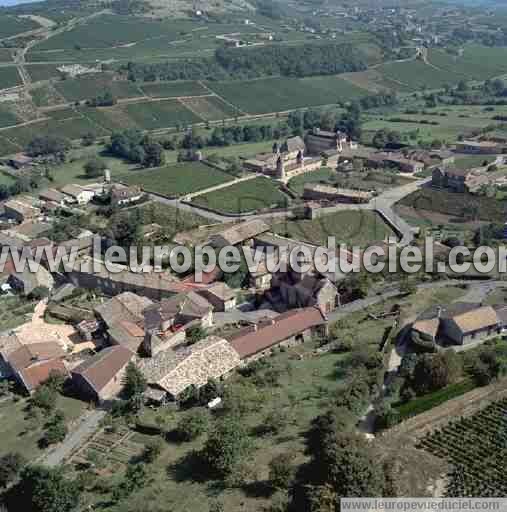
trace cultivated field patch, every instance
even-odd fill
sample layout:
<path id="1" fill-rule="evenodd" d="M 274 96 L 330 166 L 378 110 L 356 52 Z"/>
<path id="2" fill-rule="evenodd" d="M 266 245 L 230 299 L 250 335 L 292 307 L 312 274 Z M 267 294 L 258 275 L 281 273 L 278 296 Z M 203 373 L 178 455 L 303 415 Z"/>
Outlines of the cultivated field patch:
<path id="1" fill-rule="evenodd" d="M 21 85 L 22 81 L 18 71 L 17 67 L 2 67 L 0 74 L 0 89 L 5 89 L 15 87 Z"/>
<path id="2" fill-rule="evenodd" d="M 232 118 L 240 114 L 237 109 L 235 109 L 216 96 L 209 96 L 205 97 L 187 98 L 180 101 L 193 112 L 206 121 L 213 121 Z"/>
<path id="3" fill-rule="evenodd" d="M 245 81 L 223 82 L 213 82 L 207 83 L 208 87 L 241 110 L 253 114 L 258 114 L 289 110 L 313 106 L 336 104 L 352 100 L 367 94 L 366 90 L 336 76 L 324 76 L 299 79 L 293 78 L 271 78 Z"/>
<path id="4" fill-rule="evenodd" d="M 16 16 L 6 15 L 2 14 L 0 18 L 0 39 L 9 37 L 39 28 L 40 28 L 39 24 L 28 18 L 23 18 Z"/>
<path id="5" fill-rule="evenodd" d="M 132 171 L 120 177 L 120 181 L 130 184 L 141 185 L 145 191 L 158 193 L 170 197 L 176 197 L 195 192 L 224 183 L 233 179 L 231 175 L 196 161 L 195 163 L 183 163 L 155 169 L 149 169 L 138 171 Z"/>
<path id="6" fill-rule="evenodd" d="M 288 199 L 279 189 L 277 185 L 270 179 L 262 177 L 258 177 L 244 182 L 234 184 L 228 187 L 205 194 L 194 198 L 193 202 L 198 205 L 206 207 L 226 213 L 243 213 L 275 207 L 282 207 L 287 205 Z"/>
<path id="7" fill-rule="evenodd" d="M 173 82 L 167 82 L 145 83 L 140 84 L 139 87 L 146 95 L 155 98 L 167 98 L 189 96 L 200 96 L 209 94 L 208 90 L 198 82 L 194 81 L 177 81 Z"/>

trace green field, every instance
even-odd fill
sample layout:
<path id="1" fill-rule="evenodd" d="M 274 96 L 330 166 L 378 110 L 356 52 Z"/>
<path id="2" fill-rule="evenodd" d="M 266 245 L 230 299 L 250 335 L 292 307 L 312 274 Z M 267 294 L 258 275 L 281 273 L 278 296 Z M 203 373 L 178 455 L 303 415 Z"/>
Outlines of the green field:
<path id="1" fill-rule="evenodd" d="M 144 190 L 161 194 L 170 197 L 176 197 L 191 193 L 230 181 L 234 178 L 228 174 L 198 162 L 193 163 L 183 163 L 155 169 L 149 169 L 137 171 L 132 171 L 119 177 L 121 181 L 129 184 L 133 184 L 142 186 Z"/>
<path id="2" fill-rule="evenodd" d="M 45 116 L 46 116 L 54 120 L 58 120 L 59 121 L 78 117 L 76 118 L 82 117 L 81 114 L 74 109 L 70 107 L 62 108 L 50 111 L 45 111 Z"/>
<path id="3" fill-rule="evenodd" d="M 22 84 L 21 78 L 16 67 L 2 67 L 0 74 L 0 90 L 14 87 Z"/>
<path id="4" fill-rule="evenodd" d="M 141 92 L 134 83 L 126 81 L 121 81 L 113 80 L 111 74 L 105 73 L 98 73 L 83 78 L 69 79 L 55 83 L 56 90 L 62 94 L 66 100 L 70 102 L 79 101 L 90 99 L 102 94 L 106 91 L 110 91 L 114 97 L 118 99 L 142 96 Z"/>
<path id="5" fill-rule="evenodd" d="M 35 105 L 41 107 L 52 106 L 64 102 L 64 100 L 61 95 L 57 92 L 51 84 L 45 84 L 30 90 L 30 94 Z"/>
<path id="6" fill-rule="evenodd" d="M 35 22 L 28 18 L 23 18 L 16 16 L 2 14 L 0 17 L 0 39 L 9 37 L 39 28 L 40 28 L 39 24 Z"/>
<path id="7" fill-rule="evenodd" d="M 139 88 L 148 96 L 156 98 L 165 98 L 189 96 L 199 96 L 209 94 L 209 91 L 198 82 L 194 81 L 177 81 L 173 82 L 165 82 L 145 83 L 139 84 Z"/>
<path id="8" fill-rule="evenodd" d="M 277 206 L 286 206 L 288 199 L 278 188 L 275 182 L 267 178 L 262 177 L 258 177 L 247 181 L 241 182 L 219 190 L 194 198 L 193 201 L 196 205 L 202 206 L 226 213 L 243 213 L 256 211 Z"/>
<path id="9" fill-rule="evenodd" d="M 43 135 L 50 135 L 64 137 L 73 140 L 80 139 L 87 133 L 92 133 L 98 136 L 104 136 L 108 134 L 105 130 L 92 123 L 87 118 L 78 118 L 60 121 L 52 120 L 38 122 L 23 126 L 2 131 L 1 135 L 24 147 L 32 140 L 36 137 Z"/>
<path id="10" fill-rule="evenodd" d="M 163 100 L 157 101 L 132 103 L 120 106 L 119 110 L 128 116 L 134 124 L 145 130 L 152 130 L 175 126 L 179 124 L 187 125 L 200 122 L 203 120 L 188 109 L 177 100 Z"/>
<path id="11" fill-rule="evenodd" d="M 398 81 L 403 85 L 413 90 L 420 90 L 426 88 L 431 89 L 440 88 L 447 84 L 454 84 L 463 78 L 463 76 L 444 70 L 440 70 L 430 66 L 419 60 L 413 60 L 404 62 L 393 62 L 380 65 L 376 70 L 391 80 Z"/>
<path id="12" fill-rule="evenodd" d="M 335 236 L 337 244 L 344 243 L 351 245 L 359 245 L 363 247 L 375 242 L 382 241 L 390 236 L 395 236 L 394 232 L 387 226 L 377 214 L 369 211 L 338 211 L 313 220 L 305 220 L 285 221 L 273 224 L 273 231 L 283 236 L 319 245 L 327 245 L 328 237 Z"/>
<path id="13" fill-rule="evenodd" d="M 22 148 L 4 137 L 0 131 L 0 156 L 11 154 L 15 153 L 21 150 Z"/>
<path id="14" fill-rule="evenodd" d="M 0 104 L 0 128 L 15 125 L 21 121 L 16 114 L 6 107 Z"/>
<path id="15" fill-rule="evenodd" d="M 290 188 L 299 195 L 302 195 L 304 189 L 305 183 L 333 183 L 332 178 L 336 178 L 337 173 L 331 169 L 327 168 L 321 168 L 321 169 L 300 175 L 291 179 L 288 183 L 289 188 Z"/>
<path id="16" fill-rule="evenodd" d="M 0 431 L 2 438 L 2 442 L 0 446 L 0 456 L 10 453 L 18 453 L 29 459 L 33 459 L 43 453 L 38 446 L 38 442 L 44 433 L 43 426 L 45 422 L 41 421 L 35 425 L 27 418 L 27 412 L 28 398 L 23 398 L 17 401 L 10 400 L 0 403 L 0 416 L 2 420 Z M 70 398 L 59 396 L 56 404 L 56 408 L 64 412 L 66 421 L 69 422 L 76 420 L 83 412 L 86 406 L 84 402 Z"/>
<path id="17" fill-rule="evenodd" d="M 198 116 L 207 121 L 213 121 L 232 118 L 239 114 L 237 110 L 226 103 L 216 96 L 209 96 L 205 97 L 187 98 L 180 101 L 193 112 L 195 112 Z"/>
<path id="18" fill-rule="evenodd" d="M 26 68 L 33 82 L 43 81 L 60 76 L 58 70 L 56 69 L 60 66 L 56 64 L 39 64 L 35 65 L 27 65 Z"/>
<path id="19" fill-rule="evenodd" d="M 13 55 L 11 50 L 7 49 L 0 48 L 0 62 L 12 62 L 13 60 Z"/>
<path id="20" fill-rule="evenodd" d="M 296 79 L 292 78 L 271 78 L 246 81 L 226 82 L 208 82 L 207 86 L 225 99 L 245 112 L 253 114 L 258 114 L 290 110 L 304 107 L 335 104 L 344 102 L 366 95 L 367 91 L 335 76 Z"/>

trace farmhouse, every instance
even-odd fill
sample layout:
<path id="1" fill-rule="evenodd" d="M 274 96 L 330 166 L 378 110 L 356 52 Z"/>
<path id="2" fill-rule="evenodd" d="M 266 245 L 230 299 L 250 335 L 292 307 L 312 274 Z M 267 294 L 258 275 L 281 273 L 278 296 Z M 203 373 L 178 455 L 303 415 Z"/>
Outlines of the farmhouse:
<path id="1" fill-rule="evenodd" d="M 370 167 L 376 168 L 383 167 L 388 167 L 397 169 L 402 172 L 409 173 L 415 173 L 424 170 L 425 165 L 423 162 L 406 158 L 401 153 L 379 152 L 368 157 L 366 164 Z"/>
<path id="2" fill-rule="evenodd" d="M 12 351 L 7 351 L 6 361 L 11 375 L 28 393 L 32 393 L 38 387 L 48 379 L 53 372 L 66 376 L 68 375 L 67 369 L 63 361 L 65 353 L 58 343 L 54 342 L 43 342 L 23 345 L 19 342 L 19 348 Z"/>
<path id="3" fill-rule="evenodd" d="M 112 346 L 102 350 L 82 363 L 71 371 L 72 383 L 74 388 L 82 399 L 99 403 L 116 397 L 121 391 L 123 384 L 123 379 L 127 365 L 134 357 L 131 351 L 121 346 Z"/>
<path id="4" fill-rule="evenodd" d="M 68 65 L 63 65 L 57 68 L 57 72 L 58 70 L 64 78 L 74 78 L 81 75 L 99 72 L 99 69 L 87 67 L 80 64 L 70 64 Z"/>
<path id="5" fill-rule="evenodd" d="M 64 206 L 67 198 L 65 194 L 53 188 L 49 188 L 39 193 L 39 199 L 48 202 L 53 203 L 59 206 Z"/>
<path id="6" fill-rule="evenodd" d="M 319 155 L 326 151 L 331 150 L 341 152 L 347 141 L 347 137 L 345 133 L 339 131 L 335 132 L 322 130 L 319 128 L 314 128 L 312 132 L 308 133 L 305 138 L 306 147 L 309 154 L 314 155 Z"/>
<path id="7" fill-rule="evenodd" d="M 181 327 L 192 322 L 196 322 L 203 327 L 210 327 L 213 322 L 213 306 L 202 296 L 195 292 L 177 294 L 173 297 L 161 300 L 159 304 L 151 305 L 145 309 L 144 315 L 146 325 L 151 329 L 155 329 L 163 332 L 177 327 Z"/>
<path id="8" fill-rule="evenodd" d="M 327 325 L 324 316 L 319 308 L 311 307 L 309 308 L 292 310 L 266 322 L 268 324 L 251 326 L 250 333 L 242 331 L 236 335 L 232 335 L 229 339 L 231 345 L 239 355 L 244 364 L 270 354 L 275 347 L 282 346 L 292 346 L 309 340 L 314 335 L 325 335 L 327 331 Z"/>
<path id="9" fill-rule="evenodd" d="M 186 389 L 192 385 L 198 388 L 206 384 L 209 379 L 219 379 L 224 378 L 235 368 L 240 365 L 240 357 L 234 349 L 225 339 L 215 336 L 210 336 L 192 345 L 176 350 L 169 350 L 158 353 L 155 357 L 141 360 L 140 369 L 147 380 L 151 388 L 165 392 L 170 398 L 175 399 Z"/>
<path id="10" fill-rule="evenodd" d="M 2 162 L 11 167 L 15 169 L 20 170 L 28 167 L 32 167 L 35 163 L 32 157 L 29 156 L 24 153 L 18 153 L 7 158 L 2 160 Z"/>
<path id="11" fill-rule="evenodd" d="M 439 188 L 446 188 L 459 193 L 463 193 L 469 189 L 469 180 L 471 179 L 473 170 L 469 169 L 446 168 L 438 167 L 432 171 L 432 178 L 431 182 L 432 186 Z"/>
<path id="12" fill-rule="evenodd" d="M 140 187 L 136 186 L 127 186 L 120 184 L 114 184 L 111 188 L 111 204 L 115 206 L 121 206 L 139 201 L 143 197 L 143 193 Z"/>
<path id="13" fill-rule="evenodd" d="M 12 219 L 20 223 L 37 218 L 41 214 L 40 209 L 35 206 L 33 199 L 25 196 L 21 196 L 9 200 L 4 203 L 4 210 L 6 218 Z"/>
<path id="14" fill-rule="evenodd" d="M 36 272 L 31 272 L 27 264 L 21 272 L 13 272 L 8 279 L 10 286 L 24 295 L 28 295 L 37 288 L 44 288 L 49 291 L 53 289 L 55 281 L 51 273 L 42 266 L 38 264 Z"/>
<path id="15" fill-rule="evenodd" d="M 211 236 L 209 240 L 210 245 L 217 248 L 221 248 L 230 246 L 234 246 L 242 244 L 250 244 L 254 237 L 255 237 L 270 230 L 270 226 L 260 219 L 254 219 L 246 222 L 239 223 L 223 231 Z"/>
<path id="16" fill-rule="evenodd" d="M 139 296 L 130 292 L 127 292 L 117 295 L 105 303 L 95 308 L 95 313 L 103 323 L 108 335 L 110 342 L 115 345 L 120 345 L 134 353 L 138 353 L 137 352 L 144 339 L 144 313 L 145 309 L 152 306 L 153 302 L 148 298 Z"/>
<path id="17" fill-rule="evenodd" d="M 236 293 L 226 284 L 222 282 L 217 282 L 209 287 L 198 292 L 214 307 L 214 311 L 225 312 L 235 308 L 236 304 Z"/>
<path id="18" fill-rule="evenodd" d="M 82 205 L 89 203 L 93 198 L 96 194 L 95 190 L 87 187 L 83 187 L 79 185 L 70 184 L 61 188 L 61 192 L 67 196 L 68 196 L 68 202 L 76 203 Z"/>
<path id="19" fill-rule="evenodd" d="M 447 306 L 435 306 L 421 314 L 417 320 L 412 326 L 412 337 L 418 344 L 420 340 L 445 346 L 453 345 L 462 346 L 482 341 L 501 332 L 503 323 L 493 307 L 469 303 L 454 303 Z"/>
<path id="20" fill-rule="evenodd" d="M 446 150 L 431 151 L 419 150 L 412 150 L 404 153 L 406 157 L 411 160 L 415 160 L 423 163 L 426 168 L 430 169 L 436 166 L 441 166 L 445 167 L 454 164 L 455 160 L 455 155 L 453 152 Z"/>
<path id="21" fill-rule="evenodd" d="M 505 148 L 504 146 L 495 142 L 489 141 L 477 141 L 467 140 L 465 141 L 461 141 L 456 143 L 456 151 L 461 153 L 472 154 L 481 154 L 486 155 L 502 153 L 504 152 Z"/>
<path id="22" fill-rule="evenodd" d="M 353 204 L 368 203 L 373 196 L 372 192 L 332 187 L 328 185 L 307 183 L 304 187 L 303 198 L 309 200 L 322 200 L 333 201 L 343 203 L 351 203 Z"/>

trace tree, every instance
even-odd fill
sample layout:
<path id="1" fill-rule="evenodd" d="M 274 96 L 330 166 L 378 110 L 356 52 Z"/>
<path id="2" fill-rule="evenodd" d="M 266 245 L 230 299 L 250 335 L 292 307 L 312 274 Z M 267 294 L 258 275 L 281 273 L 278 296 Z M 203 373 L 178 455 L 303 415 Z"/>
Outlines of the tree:
<path id="1" fill-rule="evenodd" d="M 143 394 L 147 387 L 147 382 L 144 376 L 141 372 L 137 367 L 134 362 L 129 362 L 127 366 L 124 380 L 124 384 L 123 391 L 127 399 L 131 399 L 139 396 Z"/>
<path id="2" fill-rule="evenodd" d="M 5 488 L 15 480 L 18 476 L 23 466 L 26 462 L 24 458 L 20 454 L 16 453 L 8 453 L 0 458 L 0 488 Z"/>
<path id="3" fill-rule="evenodd" d="M 55 408 L 55 404 L 57 396 L 57 392 L 49 386 L 42 385 L 37 388 L 35 392 L 32 396 L 30 400 L 31 405 L 38 408 L 43 409 L 47 411 L 51 411 Z"/>
<path id="4" fill-rule="evenodd" d="M 200 325 L 194 325 L 186 330 L 186 341 L 188 345 L 194 344 L 206 337 L 206 330 Z"/>
<path id="5" fill-rule="evenodd" d="M 92 158 L 87 161 L 84 166 L 85 175 L 89 178 L 95 178 L 103 175 L 106 166 L 104 162 L 98 158 Z"/>
<path id="6" fill-rule="evenodd" d="M 269 479 L 274 489 L 287 489 L 294 478 L 295 472 L 294 460 L 295 458 L 295 452 L 283 453 L 276 456 L 269 462 Z"/>
<path id="7" fill-rule="evenodd" d="M 274 409 L 267 414 L 261 426 L 262 433 L 274 435 L 279 433 L 287 425 L 288 421 L 288 417 L 285 411 L 278 409 Z"/>
<path id="8" fill-rule="evenodd" d="M 209 436 L 202 453 L 203 459 L 211 473 L 221 478 L 225 478 L 231 474 L 237 468 L 240 463 L 244 462 L 250 451 L 251 445 L 244 423 L 235 415 L 226 415 L 218 421 Z"/>
<path id="9" fill-rule="evenodd" d="M 150 142 L 143 144 L 144 152 L 144 158 L 142 161 L 142 165 L 145 167 L 159 167 L 163 165 L 165 161 L 165 157 L 162 145 L 156 142 Z"/>
<path id="10" fill-rule="evenodd" d="M 419 395 L 440 389 L 457 381 L 462 374 L 463 369 L 461 357 L 452 350 L 448 350 L 442 353 L 420 355 L 415 366 L 411 383 L 412 387 Z"/>
<path id="11" fill-rule="evenodd" d="M 96 137 L 94 133 L 92 132 L 88 132 L 84 134 L 82 138 L 82 145 L 85 146 L 89 146 L 93 145 L 96 141 Z"/>
<path id="12" fill-rule="evenodd" d="M 61 411 L 56 411 L 53 417 L 46 425 L 46 430 L 42 439 L 41 438 L 41 443 L 43 446 L 47 446 L 61 442 L 64 440 L 67 434 L 67 428 L 64 415 Z"/>
<path id="13" fill-rule="evenodd" d="M 29 510 L 35 512 L 70 512 L 76 509 L 78 505 L 80 496 L 79 488 L 76 482 L 71 481 L 64 477 L 62 468 L 51 468 L 43 466 L 33 465 L 27 467 L 21 472 L 20 481 L 16 490 L 16 497 L 26 504 L 17 510 Z"/>
<path id="14" fill-rule="evenodd" d="M 71 146 L 70 141 L 62 137 L 51 136 L 38 136 L 31 140 L 27 147 L 27 154 L 34 157 L 41 156 L 49 156 L 49 155 L 57 157 L 63 161 L 65 157 L 65 152 L 69 150 Z"/>
<path id="15" fill-rule="evenodd" d="M 208 429 L 210 417 L 208 411 L 203 408 L 197 408 L 190 411 L 181 418 L 176 428 L 176 431 L 178 438 L 184 441 L 192 441 L 198 438 L 205 433 Z"/>
<path id="16" fill-rule="evenodd" d="M 31 300 L 36 300 L 38 301 L 48 297 L 49 295 L 49 290 L 47 287 L 43 286 L 37 286 L 28 294 L 28 298 Z"/>
<path id="17" fill-rule="evenodd" d="M 156 439 L 156 440 L 148 442 L 145 446 L 142 458 L 147 463 L 153 463 L 159 456 L 162 450 L 162 445 L 160 439 Z"/>

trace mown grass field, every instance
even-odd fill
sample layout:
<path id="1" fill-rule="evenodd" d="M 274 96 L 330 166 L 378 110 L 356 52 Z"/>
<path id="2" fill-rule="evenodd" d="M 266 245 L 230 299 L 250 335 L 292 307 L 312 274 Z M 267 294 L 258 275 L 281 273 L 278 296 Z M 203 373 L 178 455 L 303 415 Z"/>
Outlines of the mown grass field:
<path id="1" fill-rule="evenodd" d="M 38 445 L 38 441 L 42 436 L 44 431 L 43 426 L 45 422 L 41 420 L 37 425 L 26 418 L 26 410 L 28 403 L 28 398 L 23 398 L 15 402 L 10 400 L 0 403 L 0 416 L 1 420 L 0 433 L 2 437 L 2 442 L 0 448 L 0 456 L 10 453 L 18 453 L 30 460 L 34 459 L 43 452 Z M 57 401 L 56 408 L 64 412 L 66 421 L 70 422 L 75 420 L 83 413 L 86 406 L 84 402 L 70 398 L 59 396 Z"/>
<path id="2" fill-rule="evenodd" d="M 112 80 L 112 75 L 107 73 L 98 73 L 81 78 L 69 79 L 55 83 L 55 88 L 68 102 L 81 101 L 93 98 L 109 90 L 116 99 L 130 98 L 142 96 L 142 93 L 133 82 Z"/>
<path id="3" fill-rule="evenodd" d="M 323 216 L 317 219 L 311 220 L 282 221 L 273 225 L 273 231 L 283 236 L 320 245 L 327 245 L 328 237 L 335 236 L 337 244 L 343 243 L 351 245 L 359 245 L 363 247 L 375 242 L 382 241 L 390 236 L 395 236 L 394 232 L 388 227 L 378 215 L 369 211 L 340 211 Z"/>
<path id="4" fill-rule="evenodd" d="M 187 98 L 180 101 L 190 110 L 206 121 L 213 121 L 231 118 L 237 115 L 239 115 L 238 110 L 232 107 L 216 96 L 209 96 L 205 97 Z"/>
<path id="5" fill-rule="evenodd" d="M 2 67 L 0 74 L 0 90 L 14 87 L 22 84 L 21 78 L 18 71 L 17 67 Z"/>
<path id="6" fill-rule="evenodd" d="M 202 206 L 226 213 L 244 213 L 279 206 L 286 206 L 288 199 L 278 188 L 276 184 L 271 180 L 263 177 L 258 177 L 253 179 L 239 183 L 234 184 L 228 187 L 194 198 L 193 201 L 196 205 Z"/>
<path id="7" fill-rule="evenodd" d="M 227 182 L 234 178 L 230 175 L 201 163 L 196 162 L 194 163 L 183 163 L 155 169 L 149 169 L 136 171 L 132 171 L 119 177 L 120 181 L 130 184 L 141 185 L 145 191 L 158 193 L 170 197 L 177 197 Z"/>
<path id="8" fill-rule="evenodd" d="M 260 114 L 314 106 L 335 104 L 344 102 L 366 95 L 367 91 L 336 76 L 316 77 L 299 79 L 293 78 L 270 78 L 246 81 L 226 82 L 208 82 L 207 86 L 225 99 L 245 112 L 253 114 Z"/>
<path id="9" fill-rule="evenodd" d="M 57 92 L 51 84 L 45 84 L 30 90 L 30 94 L 35 105 L 39 107 L 53 106 L 64 102 L 64 98 Z"/>
<path id="10" fill-rule="evenodd" d="M 139 84 L 139 88 L 148 96 L 155 98 L 166 98 L 188 96 L 199 96 L 209 94 L 209 91 L 198 82 L 194 81 L 177 81 L 173 82 L 165 82 L 143 83 Z"/>
<path id="11" fill-rule="evenodd" d="M 0 18 L 0 37 L 1 39 L 9 37 L 39 28 L 40 28 L 39 24 L 28 18 L 23 18 L 16 16 L 2 14 Z"/>

